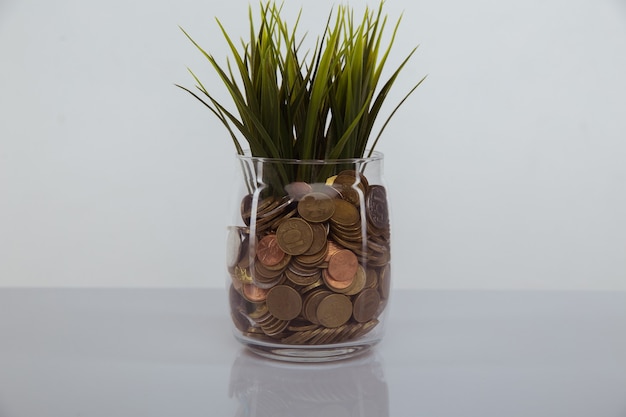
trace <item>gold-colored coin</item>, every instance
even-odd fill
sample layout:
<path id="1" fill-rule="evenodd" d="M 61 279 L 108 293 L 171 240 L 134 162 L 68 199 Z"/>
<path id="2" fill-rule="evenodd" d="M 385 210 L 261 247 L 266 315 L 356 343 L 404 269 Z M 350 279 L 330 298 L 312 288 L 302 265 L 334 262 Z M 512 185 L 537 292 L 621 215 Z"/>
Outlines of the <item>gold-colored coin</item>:
<path id="1" fill-rule="evenodd" d="M 276 230 L 280 225 L 281 224 L 288 219 L 294 217 L 297 213 L 297 209 L 293 209 L 282 216 L 277 218 L 274 222 L 269 225 L 269 229 L 272 230 Z"/>
<path id="2" fill-rule="evenodd" d="M 379 287 L 381 298 L 385 300 L 389 298 L 390 292 L 391 271 L 391 267 L 389 264 L 379 272 Z"/>
<path id="3" fill-rule="evenodd" d="M 318 281 L 321 277 L 321 273 L 318 271 L 316 274 L 308 276 L 306 275 L 300 275 L 296 273 L 289 269 L 285 270 L 285 275 L 288 280 L 297 285 L 302 286 L 307 286 L 312 284 Z"/>
<path id="4" fill-rule="evenodd" d="M 367 322 L 374 318 L 378 310 L 381 299 L 379 293 L 374 289 L 364 289 L 355 299 L 353 305 L 353 316 L 356 321 L 362 323 Z"/>
<path id="5" fill-rule="evenodd" d="M 327 243 L 327 239 L 328 231 L 327 225 L 321 224 L 310 224 L 313 231 L 313 241 L 311 247 L 303 255 L 311 255 L 316 254 L 326 247 Z"/>
<path id="6" fill-rule="evenodd" d="M 320 264 L 325 261 L 326 256 L 327 252 L 325 247 L 324 249 L 315 254 L 309 255 L 305 255 L 307 254 L 297 256 L 295 260 L 299 264 L 305 266 L 316 266 Z"/>
<path id="7" fill-rule="evenodd" d="M 289 321 L 277 319 L 276 317 L 261 326 L 261 328 L 266 335 L 271 337 L 275 337 L 280 335 L 287 327 L 289 325 Z"/>
<path id="8" fill-rule="evenodd" d="M 289 264 L 288 269 L 292 272 L 297 275 L 306 276 L 310 276 L 315 275 L 319 273 L 319 266 L 309 266 L 303 265 L 295 261 Z M 297 260 L 297 257 L 294 259 Z"/>
<path id="9" fill-rule="evenodd" d="M 352 304 L 350 300 L 347 296 L 340 294 L 331 294 L 322 299 L 316 310 L 316 316 L 322 326 L 329 328 L 333 328 L 338 327 L 346 323 L 352 315 Z"/>
<path id="10" fill-rule="evenodd" d="M 245 284 L 249 284 L 253 282 L 253 279 L 251 275 L 249 270 L 245 268 L 241 268 L 237 266 L 234 269 L 234 275 L 238 281 Z"/>
<path id="11" fill-rule="evenodd" d="M 368 268 L 366 271 L 366 279 L 365 288 L 376 288 L 378 284 L 378 274 L 376 270 L 372 268 Z"/>
<path id="12" fill-rule="evenodd" d="M 249 314 L 249 318 L 255 322 L 257 323 L 265 321 L 271 316 L 268 309 L 267 310 L 267 306 L 264 302 L 259 304 L 255 304 L 255 309 Z"/>
<path id="13" fill-rule="evenodd" d="M 333 233 L 331 233 L 329 237 L 332 239 L 338 244 L 344 248 L 350 249 L 352 251 L 356 254 L 360 254 L 361 255 L 367 252 L 367 245 L 360 241 L 355 240 L 353 241 L 347 240 L 340 236 Z"/>
<path id="14" fill-rule="evenodd" d="M 287 330 L 294 332 L 301 332 L 314 330 L 318 328 L 319 327 L 318 325 L 309 323 L 304 321 L 300 323 L 295 323 L 292 321 L 288 327 Z"/>
<path id="15" fill-rule="evenodd" d="M 379 322 L 376 318 L 366 323 L 359 323 L 362 325 L 357 328 L 357 330 L 355 333 L 350 336 L 353 338 L 357 338 L 362 336 L 366 334 L 376 327 L 377 326 Z"/>
<path id="16" fill-rule="evenodd" d="M 324 284 L 323 280 L 322 279 L 318 279 L 317 281 L 301 289 L 301 294 L 306 294 L 316 289 L 317 289 L 321 288 Z"/>
<path id="17" fill-rule="evenodd" d="M 355 225 L 359 223 L 360 219 L 359 211 L 354 205 L 347 201 L 339 199 L 334 199 L 333 202 L 335 206 L 335 210 L 333 214 L 330 219 L 332 223 L 347 227 Z"/>
<path id="18" fill-rule="evenodd" d="M 311 246 L 313 242 L 313 231 L 310 225 L 305 220 L 298 218 L 291 218 L 282 223 L 278 228 L 276 232 L 279 246 L 286 253 L 292 255 L 300 255 L 305 253 Z"/>
<path id="19" fill-rule="evenodd" d="M 312 338 L 319 334 L 324 328 L 323 327 L 319 327 L 312 330 L 297 332 L 286 338 L 282 340 L 283 343 L 290 344 L 295 344 L 297 345 L 306 343 Z"/>
<path id="20" fill-rule="evenodd" d="M 327 221 L 333 215 L 335 208 L 333 201 L 329 196 L 323 193 L 313 192 L 303 197 L 298 204 L 298 212 L 303 219 L 313 223 L 319 223 Z"/>
<path id="21" fill-rule="evenodd" d="M 332 292 L 325 290 L 321 289 L 317 289 L 309 294 L 305 299 L 304 303 L 303 312 L 304 317 L 312 323 L 316 324 L 320 324 L 317 315 L 317 309 L 322 300 L 326 297 L 332 294 Z"/>
<path id="22" fill-rule="evenodd" d="M 253 209 L 255 197 L 251 194 L 245 196 L 242 200 L 241 205 L 241 212 L 242 218 L 246 225 L 250 225 L 251 218 L 253 213 Z M 264 212 L 269 209 L 271 209 L 272 205 L 278 205 L 274 197 L 270 197 L 263 199 L 259 201 L 257 196 L 257 200 L 256 215 L 257 217 Z"/>
<path id="23" fill-rule="evenodd" d="M 363 267 L 359 265 L 353 281 L 349 287 L 348 287 L 344 293 L 346 295 L 351 295 L 349 296 L 355 295 L 361 292 L 365 288 L 366 280 L 366 273 Z"/>
<path id="24" fill-rule="evenodd" d="M 339 328 L 324 328 L 318 335 L 313 338 L 310 339 L 309 343 L 314 345 L 323 344 L 327 343 L 328 340 L 333 338 L 336 333 L 338 329 Z"/>
<path id="25" fill-rule="evenodd" d="M 365 176 L 357 171 L 353 170 L 345 170 L 340 172 L 337 176 L 338 179 L 335 181 L 342 183 L 342 182 L 357 186 L 365 192 L 369 187 L 369 182 Z"/>
<path id="26" fill-rule="evenodd" d="M 277 285 L 268 291 L 266 301 L 268 309 L 273 316 L 281 320 L 292 320 L 300 315 L 302 308 L 302 300 L 300 294 L 293 288 L 287 285 Z"/>
<path id="27" fill-rule="evenodd" d="M 367 189 L 367 180 L 355 171 L 343 171 L 337 175 L 333 183 L 333 187 L 337 189 L 342 194 L 343 198 L 356 206 L 362 206 L 365 201 L 365 196 Z"/>
<path id="28" fill-rule="evenodd" d="M 284 272 L 280 270 L 270 270 L 266 268 L 263 264 L 259 262 L 255 262 L 254 267 L 254 274 L 253 279 L 260 280 L 265 282 L 273 279 L 280 276 Z"/>

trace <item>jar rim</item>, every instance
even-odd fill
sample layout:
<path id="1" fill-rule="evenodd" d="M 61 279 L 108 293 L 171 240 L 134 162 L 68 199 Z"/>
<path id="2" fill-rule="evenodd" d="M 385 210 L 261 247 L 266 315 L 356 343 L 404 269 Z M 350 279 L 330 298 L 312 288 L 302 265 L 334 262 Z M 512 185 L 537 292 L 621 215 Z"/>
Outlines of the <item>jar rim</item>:
<path id="1" fill-rule="evenodd" d="M 384 159 L 384 153 L 377 151 L 372 151 L 370 156 L 350 158 L 332 159 L 303 159 L 281 158 L 263 157 L 251 156 L 249 150 L 245 150 L 243 154 L 237 154 L 236 156 L 239 160 L 246 161 L 250 161 L 268 163 L 301 164 L 320 165 L 329 165 L 344 164 L 348 163 L 353 164 L 367 163 L 375 161 L 380 161 Z M 367 155 L 368 151 L 365 152 Z"/>

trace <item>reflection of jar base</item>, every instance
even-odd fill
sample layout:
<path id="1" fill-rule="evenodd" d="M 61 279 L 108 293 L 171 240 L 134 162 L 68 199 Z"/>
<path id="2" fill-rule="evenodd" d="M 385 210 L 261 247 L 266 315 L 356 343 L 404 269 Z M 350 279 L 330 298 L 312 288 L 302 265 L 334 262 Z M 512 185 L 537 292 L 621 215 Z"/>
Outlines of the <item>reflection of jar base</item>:
<path id="1" fill-rule="evenodd" d="M 341 360 L 358 356 L 368 351 L 379 342 L 382 338 L 367 338 L 350 342 L 330 345 L 322 345 L 318 346 L 312 345 L 287 345 L 262 341 L 255 338 L 247 337 L 236 331 L 234 333 L 236 338 L 253 352 L 263 357 L 285 361 L 298 362 L 309 362 L 313 363 L 326 362 Z"/>
<path id="2" fill-rule="evenodd" d="M 353 359 L 341 362 L 314 364 L 297 364 L 265 360 L 243 349 L 232 365 L 229 386 L 229 396 L 237 400 L 239 404 L 236 416 L 241 417 L 384 417 L 389 416 L 389 394 L 380 357 L 371 351 Z"/>

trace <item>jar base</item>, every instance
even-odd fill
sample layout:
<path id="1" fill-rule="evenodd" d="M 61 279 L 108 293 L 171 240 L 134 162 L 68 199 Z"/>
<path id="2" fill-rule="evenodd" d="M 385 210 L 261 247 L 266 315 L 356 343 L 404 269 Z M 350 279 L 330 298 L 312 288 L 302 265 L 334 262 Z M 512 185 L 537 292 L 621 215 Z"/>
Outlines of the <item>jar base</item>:
<path id="1" fill-rule="evenodd" d="M 299 363 L 320 363 L 338 361 L 356 357 L 370 351 L 381 339 L 368 339 L 360 341 L 314 346 L 316 345 L 289 345 L 273 343 L 261 341 L 247 337 L 235 332 L 235 338 L 252 352 L 263 357 L 279 361 Z"/>

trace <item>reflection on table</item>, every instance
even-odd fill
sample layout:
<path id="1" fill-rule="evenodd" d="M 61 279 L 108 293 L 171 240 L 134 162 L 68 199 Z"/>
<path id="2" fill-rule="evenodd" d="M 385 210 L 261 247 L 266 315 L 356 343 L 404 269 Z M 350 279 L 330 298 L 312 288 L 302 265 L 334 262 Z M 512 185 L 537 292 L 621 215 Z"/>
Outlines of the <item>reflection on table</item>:
<path id="1" fill-rule="evenodd" d="M 313 417 L 380 417 L 389 415 L 389 395 L 380 358 L 376 353 L 368 353 L 354 359 L 335 363 L 313 364 L 302 364 L 282 363 L 261 358 L 243 349 L 232 365 L 229 390 L 230 397 L 239 403 L 235 417 L 280 417 L 284 416 Z"/>

